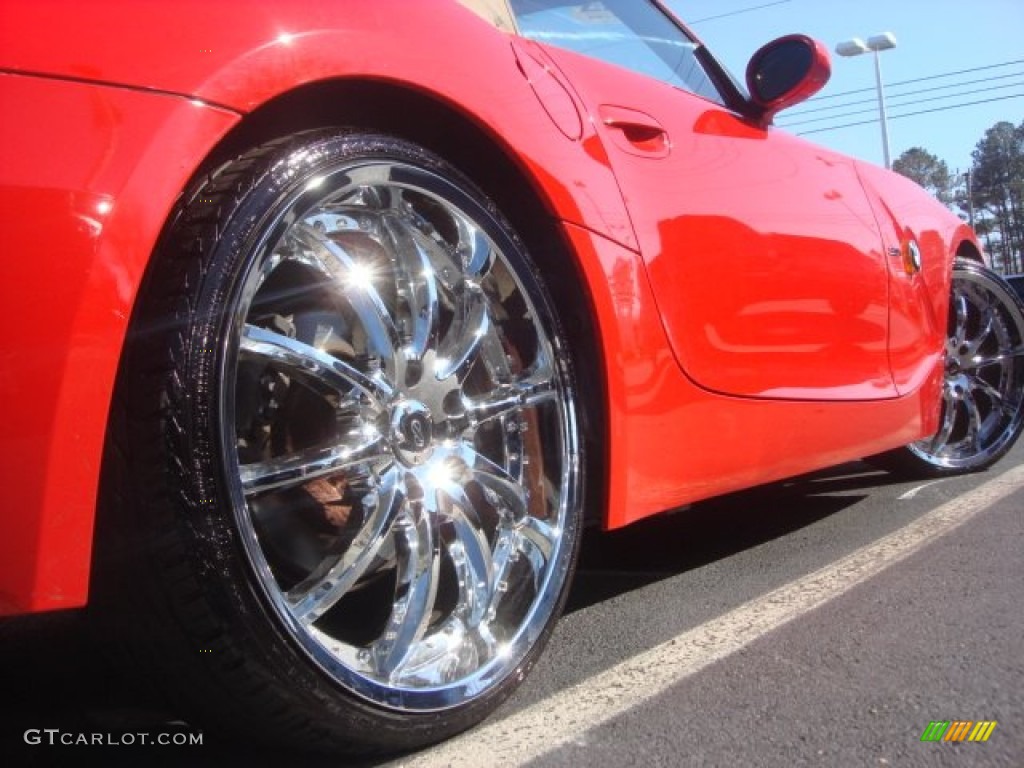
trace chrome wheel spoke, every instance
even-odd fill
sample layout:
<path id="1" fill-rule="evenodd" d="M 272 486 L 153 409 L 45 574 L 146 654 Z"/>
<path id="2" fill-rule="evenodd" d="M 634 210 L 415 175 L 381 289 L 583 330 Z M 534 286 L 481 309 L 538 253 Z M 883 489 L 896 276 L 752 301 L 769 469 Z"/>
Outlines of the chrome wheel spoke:
<path id="1" fill-rule="evenodd" d="M 354 539 L 344 552 L 332 562 L 325 562 L 298 585 L 289 590 L 287 597 L 292 615 L 302 624 L 311 624 L 337 603 L 356 583 L 364 574 L 375 558 L 390 530 L 394 527 L 405 506 L 404 494 L 391 483 L 383 495 L 378 497 L 374 510 Z"/>
<path id="2" fill-rule="evenodd" d="M 541 377 L 533 376 L 517 383 L 498 386 L 484 397 L 478 398 L 467 398 L 463 404 L 470 421 L 476 424 L 500 417 L 511 415 L 524 408 L 532 407 L 556 399 L 558 395 L 553 378 L 549 374 Z"/>
<path id="3" fill-rule="evenodd" d="M 1004 393 L 979 376 L 971 375 L 966 378 L 972 391 L 983 393 L 993 404 L 1007 415 L 1012 415 L 1020 404 L 1009 401 Z"/>
<path id="4" fill-rule="evenodd" d="M 966 296 L 958 290 L 955 290 L 953 302 L 954 322 L 954 329 L 951 337 L 951 341 L 954 347 L 959 347 L 966 343 L 968 328 L 969 305 Z"/>
<path id="5" fill-rule="evenodd" d="M 461 451 L 463 459 L 472 471 L 474 479 L 482 486 L 489 501 L 502 510 L 514 520 L 521 520 L 527 516 L 529 507 L 529 493 L 507 470 L 468 446 L 464 446 Z"/>
<path id="6" fill-rule="evenodd" d="M 475 224 L 458 211 L 452 211 L 452 218 L 457 233 L 453 256 L 440 249 L 432 252 L 441 282 L 450 293 L 457 293 L 467 280 L 479 283 L 489 272 L 497 257 L 496 253 L 486 234 Z"/>
<path id="7" fill-rule="evenodd" d="M 356 387 L 369 397 L 379 401 L 388 399 L 394 394 L 391 386 L 381 378 L 367 375 L 349 363 L 323 352 L 310 345 L 275 332 L 247 323 L 242 332 L 240 347 L 240 355 L 243 359 L 258 360 L 275 366 L 286 372 L 308 379 L 312 379 L 344 395 Z"/>
<path id="8" fill-rule="evenodd" d="M 243 493 L 248 497 L 273 490 L 298 486 L 318 478 L 332 475 L 357 466 L 390 458 L 390 453 L 382 437 L 376 434 L 355 445 L 348 444 L 310 449 L 294 454 L 239 466 Z"/>
<path id="9" fill-rule="evenodd" d="M 493 576 L 493 560 L 489 544 L 482 530 L 474 526 L 464 514 L 456 513 L 450 518 L 456 539 L 449 545 L 449 553 L 456 571 L 459 597 L 455 610 L 456 615 L 461 617 L 471 626 L 475 626 L 481 619 L 486 608 L 492 587 L 491 580 Z"/>
<path id="10" fill-rule="evenodd" d="M 481 518 L 473 502 L 462 485 L 451 481 L 438 484 L 438 490 L 453 506 L 448 518 L 454 533 L 454 539 L 449 545 L 448 550 L 457 574 L 459 598 L 455 613 L 465 620 L 470 627 L 479 623 L 487 607 L 492 589 L 495 566 L 491 549 Z"/>
<path id="11" fill-rule="evenodd" d="M 1024 345 L 1021 345 L 1001 350 L 996 355 L 988 357 L 980 357 L 972 360 L 972 367 L 978 369 L 993 365 L 1004 365 L 1018 358 L 1024 357 Z"/>
<path id="12" fill-rule="evenodd" d="M 957 400 L 951 394 L 947 394 L 944 400 L 942 415 L 942 424 L 939 430 L 931 440 L 930 451 L 936 454 L 940 453 L 947 445 L 952 434 L 956 421 Z"/>
<path id="13" fill-rule="evenodd" d="M 496 616 L 500 602 L 511 589 L 511 572 L 520 554 L 521 545 L 519 540 L 520 536 L 514 527 L 502 526 L 499 530 L 493 553 L 492 587 L 484 619 L 491 622 Z"/>
<path id="14" fill-rule="evenodd" d="M 532 576 L 533 588 L 536 591 L 540 589 L 550 554 L 550 548 L 551 542 L 532 535 L 525 535 L 525 530 L 519 539 L 520 549 L 529 564 Z"/>
<path id="15" fill-rule="evenodd" d="M 554 527 L 547 523 L 534 517 L 527 517 L 521 523 L 519 528 L 522 539 L 538 551 L 545 561 L 551 557 L 555 545 L 558 539 L 559 533 Z"/>
<path id="16" fill-rule="evenodd" d="M 493 554 L 493 582 L 484 616 L 484 622 L 495 619 L 502 602 L 512 589 L 511 579 L 513 570 L 518 563 L 525 561 L 530 571 L 531 585 L 535 592 L 540 589 L 561 533 L 548 523 L 532 517 L 528 517 L 513 526 L 500 528 Z"/>
<path id="17" fill-rule="evenodd" d="M 984 420 L 979 409 L 979 405 L 970 391 L 964 393 L 962 402 L 967 420 L 967 429 L 964 441 L 969 449 L 976 452 L 980 447 L 980 440 L 982 432 Z"/>
<path id="18" fill-rule="evenodd" d="M 439 298 L 436 271 L 428 252 L 436 248 L 428 238 L 418 234 L 399 216 L 393 214 L 383 217 L 383 222 L 395 244 L 396 252 L 396 263 L 400 271 L 400 294 L 404 292 L 409 315 L 410 340 L 407 350 L 412 359 L 422 360 L 436 333 L 439 319 Z"/>
<path id="19" fill-rule="evenodd" d="M 450 327 L 439 345 L 434 374 L 438 380 L 444 380 L 465 369 L 473 360 L 481 346 L 492 333 L 492 326 L 483 294 L 478 288 L 467 286 L 463 291 L 456 307 L 456 315 Z"/>
<path id="20" fill-rule="evenodd" d="M 481 655 L 487 659 L 493 659 L 501 653 L 501 649 L 499 644 L 499 640 L 494 633 L 495 628 L 490 621 L 484 620 L 475 626 L 473 629 Z"/>
<path id="21" fill-rule="evenodd" d="M 969 340 L 965 339 L 962 357 L 967 359 L 971 359 L 976 356 L 981 348 L 992 336 L 994 326 L 996 322 L 995 315 L 991 307 L 984 307 L 984 324 L 974 338 Z"/>
<path id="22" fill-rule="evenodd" d="M 392 610 L 383 633 L 373 645 L 372 654 L 378 673 L 390 680 L 400 673 L 401 665 L 418 641 L 423 637 L 436 599 L 440 561 L 439 540 L 435 516 L 422 512 L 402 517 L 394 527 L 394 535 L 397 560 L 397 580 Z"/>
<path id="23" fill-rule="evenodd" d="M 470 278 L 478 279 L 488 272 L 495 256 L 489 240 L 481 229 L 462 215 L 456 215 L 456 220 L 459 236 L 458 251 L 462 261 L 462 271 Z"/>
<path id="24" fill-rule="evenodd" d="M 371 264 L 358 261 L 348 254 L 346 250 L 326 236 L 305 224 L 299 224 L 294 227 L 296 239 L 327 258 L 326 267 L 346 286 L 345 296 L 357 314 L 367 337 L 370 350 L 392 366 L 394 371 L 398 361 L 399 334 L 389 310 L 374 284 L 374 280 L 379 278 Z M 335 269 L 330 268 L 333 263 Z"/>

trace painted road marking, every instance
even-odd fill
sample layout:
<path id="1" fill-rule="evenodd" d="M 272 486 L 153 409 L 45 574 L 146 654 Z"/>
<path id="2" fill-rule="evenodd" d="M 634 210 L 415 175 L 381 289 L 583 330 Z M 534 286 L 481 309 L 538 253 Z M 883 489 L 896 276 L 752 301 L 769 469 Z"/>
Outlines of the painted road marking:
<path id="1" fill-rule="evenodd" d="M 821 569 L 740 606 L 726 614 L 687 631 L 669 641 L 630 658 L 597 675 L 500 720 L 495 721 L 400 763 L 407 768 L 427 768 L 431 766 L 519 766 L 571 743 L 585 743 L 587 732 L 654 698 L 676 684 L 740 650 L 774 630 L 836 598 L 949 533 L 1024 486 L 1024 465 L 1020 465 L 926 514 L 901 529 Z"/>
<path id="2" fill-rule="evenodd" d="M 938 479 L 920 485 L 906 492 L 898 497 L 899 500 L 908 500 L 914 498 L 921 491 L 929 487 L 945 481 L 945 479 Z"/>

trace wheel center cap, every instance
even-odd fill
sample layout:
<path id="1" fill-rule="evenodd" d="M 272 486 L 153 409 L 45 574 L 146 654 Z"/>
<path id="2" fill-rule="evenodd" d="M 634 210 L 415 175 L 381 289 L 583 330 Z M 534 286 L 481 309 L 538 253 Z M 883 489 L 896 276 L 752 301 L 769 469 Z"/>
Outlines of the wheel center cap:
<path id="1" fill-rule="evenodd" d="M 429 409 L 421 403 L 414 401 L 403 401 L 394 406 L 391 418 L 391 444 L 396 456 L 406 465 L 415 466 L 423 464 L 431 455 L 434 445 L 434 427 Z"/>

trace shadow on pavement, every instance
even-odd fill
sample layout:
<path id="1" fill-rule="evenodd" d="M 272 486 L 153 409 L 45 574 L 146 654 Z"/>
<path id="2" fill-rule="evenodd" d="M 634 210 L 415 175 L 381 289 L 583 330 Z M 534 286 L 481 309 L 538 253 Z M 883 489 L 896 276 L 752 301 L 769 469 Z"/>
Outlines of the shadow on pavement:
<path id="1" fill-rule="evenodd" d="M 619 595 L 674 576 L 792 533 L 854 505 L 868 496 L 869 490 L 892 482 L 889 475 L 859 461 L 781 482 L 706 500 L 682 509 L 643 520 L 619 530 L 608 532 L 592 530 L 585 533 L 578 568 L 565 612 L 579 610 Z"/>
<path id="2" fill-rule="evenodd" d="M 284 753 L 220 739 L 213 733 L 202 733 L 203 744 L 145 748 L 136 744 L 97 746 L 47 744 L 47 728 L 73 734 L 103 734 L 122 741 L 124 734 L 199 733 L 166 708 L 152 693 L 137 686 L 99 652 L 87 628 L 85 611 L 65 612 L 0 620 L 0 679 L 7 712 L 0 726 L 0 765 L 122 765 L 257 766 L 271 765 L 338 766 L 379 765 L 379 761 L 368 762 Z M 713 499 L 612 532 L 590 531 L 585 535 L 579 568 L 567 610 L 577 610 L 785 535 L 834 514 L 866 497 L 869 489 L 887 483 L 886 476 L 863 464 L 853 464 L 776 484 Z M 40 740 L 39 744 L 26 744 L 26 731 Z"/>

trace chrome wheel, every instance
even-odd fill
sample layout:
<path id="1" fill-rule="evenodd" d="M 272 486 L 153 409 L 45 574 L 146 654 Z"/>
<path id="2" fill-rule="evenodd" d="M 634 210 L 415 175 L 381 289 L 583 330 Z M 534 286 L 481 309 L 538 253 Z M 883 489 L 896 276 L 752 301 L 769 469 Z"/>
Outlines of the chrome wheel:
<path id="1" fill-rule="evenodd" d="M 330 678 L 369 702 L 405 712 L 443 710 L 480 697 L 514 673 L 550 625 L 564 595 L 578 533 L 579 453 L 576 406 L 555 317 L 518 243 L 465 186 L 423 165 L 397 159 L 361 157 L 324 164 L 277 202 L 258 229 L 228 301 L 230 318 L 219 369 L 219 445 L 236 527 L 256 583 L 288 635 Z"/>
<path id="2" fill-rule="evenodd" d="M 1024 424 L 1024 309 L 1010 286 L 981 265 L 959 261 L 954 271 L 945 367 L 941 427 L 934 436 L 907 446 L 911 454 L 937 470 L 970 471 L 988 466 L 1008 451 L 1019 435 Z"/>

